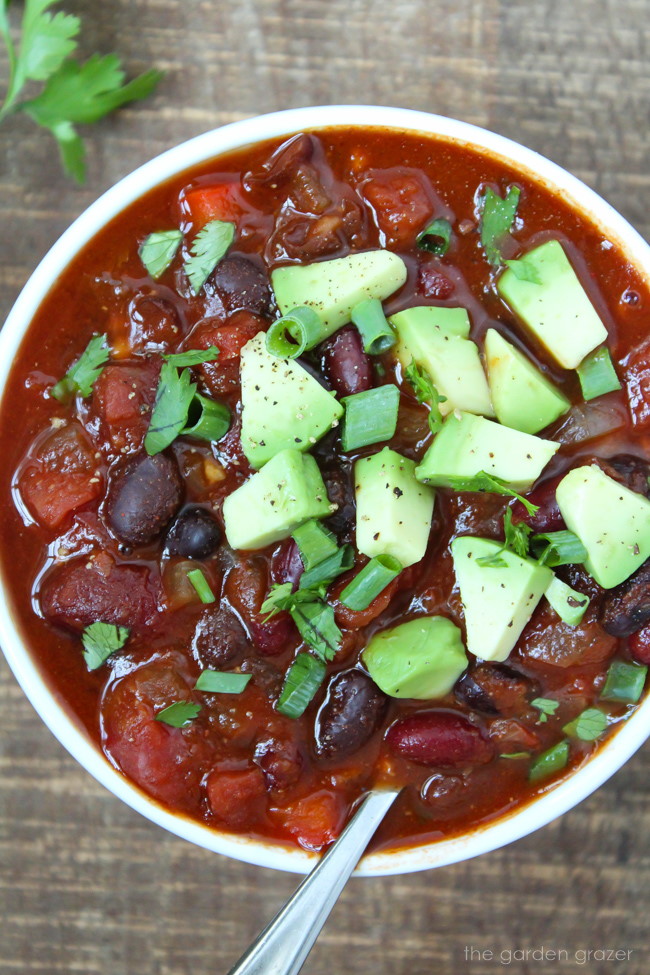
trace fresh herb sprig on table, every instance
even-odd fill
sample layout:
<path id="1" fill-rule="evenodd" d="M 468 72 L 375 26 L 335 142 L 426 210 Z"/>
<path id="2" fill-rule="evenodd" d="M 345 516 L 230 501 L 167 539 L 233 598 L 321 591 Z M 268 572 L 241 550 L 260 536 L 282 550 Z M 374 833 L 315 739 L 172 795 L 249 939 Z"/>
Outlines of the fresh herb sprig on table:
<path id="1" fill-rule="evenodd" d="M 9 14 L 10 0 L 0 0 L 0 32 L 4 40 L 9 64 L 9 79 L 4 101 L 0 110 L 0 122 L 11 114 L 22 111 L 53 134 L 58 144 L 63 166 L 67 174 L 80 183 L 84 183 L 86 171 L 84 143 L 74 127 L 79 124 L 92 124 L 127 103 L 145 98 L 152 93 L 162 77 L 161 71 L 150 70 L 125 84 L 125 75 L 118 55 L 94 55 L 82 64 L 70 57 L 77 47 L 76 39 L 81 27 L 80 18 L 62 11 L 49 12 L 61 0 L 25 0 L 19 42 L 13 40 Z M 26 84 L 31 81 L 44 83 L 37 96 L 20 101 L 20 97 Z"/>

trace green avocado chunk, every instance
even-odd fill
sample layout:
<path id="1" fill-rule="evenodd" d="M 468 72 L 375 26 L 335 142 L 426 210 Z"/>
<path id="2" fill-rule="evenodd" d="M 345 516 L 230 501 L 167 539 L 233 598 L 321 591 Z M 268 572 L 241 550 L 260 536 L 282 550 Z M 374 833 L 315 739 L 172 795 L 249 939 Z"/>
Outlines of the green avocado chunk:
<path id="1" fill-rule="evenodd" d="M 241 436 L 243 450 L 251 466 L 260 468 L 281 450 L 288 448 L 307 451 L 326 433 L 336 426 L 345 409 L 328 391 L 296 361 L 273 356 L 266 349 L 265 334 L 262 330 L 242 348 L 241 355 L 242 425 Z"/>
<path id="2" fill-rule="evenodd" d="M 504 661 L 510 654 L 535 608 L 554 578 L 553 572 L 547 567 L 502 548 L 502 544 L 490 539 L 462 536 L 455 539 L 451 546 L 454 568 L 464 610 L 468 650 L 480 659 L 491 661 Z M 481 565 L 477 559 L 494 557 L 498 554 L 505 566 Z"/>
<path id="3" fill-rule="evenodd" d="M 415 462 L 386 447 L 378 453 L 358 460 L 354 467 L 354 477 L 356 501 L 356 542 L 358 550 L 370 558 L 381 555 L 391 555 L 405 567 L 420 561 L 426 552 L 430 530 L 435 497 L 434 491 L 418 482 L 414 476 Z"/>
<path id="4" fill-rule="evenodd" d="M 535 280 L 520 277 L 510 268 L 498 278 L 497 289 L 502 298 L 523 321 L 542 344 L 561 366 L 567 369 L 575 369 L 586 355 L 607 339 L 607 330 L 586 293 L 559 241 L 551 240 L 524 254 L 525 263 L 533 273 Z"/>
<path id="5" fill-rule="evenodd" d="M 529 434 L 534 434 L 548 426 L 570 409 L 570 402 L 520 351 L 507 341 L 495 329 L 488 329 L 485 339 L 485 353 L 489 384 L 495 412 L 500 423 Z"/>
<path id="6" fill-rule="evenodd" d="M 292 449 L 285 449 L 270 460 L 261 471 L 257 472 L 225 499 L 223 509 L 226 537 L 231 548 L 250 550 L 262 548 L 287 537 L 308 519 L 328 517 L 336 508 L 330 504 L 325 485 L 314 458 Z"/>
<path id="7" fill-rule="evenodd" d="M 482 471 L 503 480 L 516 491 L 527 491 L 559 448 L 559 444 L 507 427 L 483 417 L 465 413 L 449 415 L 415 472 L 418 480 L 436 486 L 454 488 L 454 479 L 472 477 Z"/>
<path id="8" fill-rule="evenodd" d="M 428 373 L 436 389 L 446 399 L 440 403 L 440 413 L 445 415 L 456 409 L 489 416 L 495 416 L 477 345 L 469 338 L 470 322 L 466 309 L 431 306 L 420 306 L 407 309 L 392 316 L 390 321 L 397 333 L 398 341 L 396 355 L 404 369 L 413 361 Z"/>
<path id="9" fill-rule="evenodd" d="M 650 557 L 650 501 L 640 494 L 630 490 L 605 474 L 599 467 L 592 465 L 573 469 L 562 479 L 556 490 L 556 499 L 567 527 L 577 535 L 587 551 L 588 557 L 584 564 L 585 568 L 604 589 L 613 588 L 628 578 Z"/>
<path id="10" fill-rule="evenodd" d="M 407 272 L 405 263 L 398 255 L 383 249 L 350 254 L 346 257 L 309 264 L 284 266 L 271 271 L 271 282 L 278 307 L 283 315 L 299 306 L 310 306 L 317 312 L 324 327 L 323 339 L 351 321 L 351 312 L 356 305 L 367 298 L 376 298 L 382 301 L 402 286 L 406 282 Z"/>
<path id="11" fill-rule="evenodd" d="M 458 679 L 467 667 L 468 663 L 459 628 L 446 618 L 441 616 L 424 616 L 373 635 L 361 657 L 371 677 L 384 693 L 395 698 L 410 698 L 422 700 L 442 697 L 449 693 Z"/>

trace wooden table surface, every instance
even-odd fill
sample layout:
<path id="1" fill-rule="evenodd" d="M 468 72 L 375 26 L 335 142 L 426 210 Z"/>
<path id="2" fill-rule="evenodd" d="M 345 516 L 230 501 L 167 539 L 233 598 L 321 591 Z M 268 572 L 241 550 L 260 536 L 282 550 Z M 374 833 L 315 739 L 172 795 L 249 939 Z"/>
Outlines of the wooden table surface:
<path id="1" fill-rule="evenodd" d="M 83 52 L 119 50 L 131 74 L 155 64 L 168 72 L 156 96 L 89 131 L 89 180 L 81 189 L 62 177 L 48 136 L 18 117 L 0 127 L 0 311 L 3 317 L 39 259 L 73 218 L 118 178 L 172 144 L 217 125 L 249 115 L 288 107 L 335 102 L 391 104 L 438 112 L 485 126 L 529 145 L 578 175 L 618 208 L 646 237 L 650 236 L 650 185 L 647 138 L 650 115 L 650 0 L 256 0 L 110 0 L 66 0 L 64 8 L 84 16 Z M 0 975 L 27 975 L 221 975 L 292 890 L 296 879 L 224 859 L 195 848 L 149 824 L 98 786 L 64 751 L 37 718 L 3 662 L 0 666 Z M 350 882 L 304 970 L 311 975 L 413 975 L 516 972 L 561 975 L 578 972 L 646 975 L 650 969 L 650 750 L 647 746 L 604 788 L 558 822 L 512 846 L 470 862 L 424 874 Z M 627 951 L 626 961 L 588 959 L 581 951 Z M 541 949 L 562 949 L 562 960 L 538 960 Z"/>

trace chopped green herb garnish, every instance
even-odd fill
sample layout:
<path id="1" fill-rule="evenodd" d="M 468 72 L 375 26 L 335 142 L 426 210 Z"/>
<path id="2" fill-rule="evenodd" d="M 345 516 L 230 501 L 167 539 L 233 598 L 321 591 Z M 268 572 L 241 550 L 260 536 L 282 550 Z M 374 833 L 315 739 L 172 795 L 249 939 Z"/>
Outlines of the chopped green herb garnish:
<path id="1" fill-rule="evenodd" d="M 487 188 L 482 199 L 481 226 L 481 241 L 485 250 L 488 261 L 494 266 L 502 265 L 502 257 L 499 245 L 503 238 L 511 231 L 515 218 L 520 196 L 520 189 L 515 186 L 510 186 L 504 199 L 497 195 L 491 188 Z"/>
<path id="2" fill-rule="evenodd" d="M 569 742 L 565 740 L 553 746 L 538 756 L 532 761 L 529 772 L 529 781 L 535 782 L 548 777 L 566 767 L 569 755 Z"/>
<path id="3" fill-rule="evenodd" d="M 57 141 L 65 171 L 80 183 L 85 179 L 85 146 L 73 126 L 95 122 L 126 103 L 147 97 L 155 88 L 162 76 L 159 71 L 148 71 L 125 85 L 120 59 L 113 54 L 102 57 L 96 54 L 82 65 L 68 56 L 77 48 L 76 36 L 79 32 L 81 23 L 78 17 L 59 11 L 53 14 L 48 11 L 58 0 L 26 0 L 23 11 L 21 43 L 19 47 L 14 45 L 9 17 L 9 0 L 0 2 L 0 32 L 4 38 L 9 68 L 9 78 L 4 102 L 0 110 L 0 121 L 12 113 L 23 111 L 37 123 L 51 132 Z M 17 102 L 25 84 L 30 81 L 45 82 L 39 94 L 27 101 Z"/>
<path id="4" fill-rule="evenodd" d="M 220 350 L 215 346 L 211 346 L 204 350 L 194 349 L 178 353 L 163 354 L 162 358 L 166 361 L 171 363 L 178 368 L 195 366 L 207 362 L 214 361 L 220 355 Z"/>
<path id="5" fill-rule="evenodd" d="M 533 261 L 529 260 L 526 255 L 518 259 L 508 260 L 504 261 L 505 265 L 513 272 L 518 279 L 540 285 L 542 282 L 539 272 Z"/>
<path id="6" fill-rule="evenodd" d="M 586 356 L 577 369 L 579 379 L 585 401 L 589 401 L 607 393 L 621 389 L 621 384 L 613 364 L 609 350 L 604 345 Z"/>
<path id="7" fill-rule="evenodd" d="M 93 387 L 110 355 L 110 349 L 107 343 L 107 334 L 93 336 L 84 351 L 68 370 L 65 376 L 51 388 L 50 395 L 57 400 L 64 402 L 76 393 L 86 398 L 91 395 Z"/>
<path id="8" fill-rule="evenodd" d="M 260 608 L 262 613 L 268 613 L 267 620 L 281 611 L 289 612 L 303 638 L 322 660 L 332 660 L 340 645 L 341 633 L 335 621 L 333 608 L 324 601 L 325 585 L 314 589 L 299 589 L 292 593 L 292 583 L 276 584 Z"/>
<path id="9" fill-rule="evenodd" d="M 391 439 L 396 433 L 400 395 L 398 388 L 393 384 L 386 384 L 375 388 L 344 397 L 341 402 L 346 406 L 341 435 L 342 449 L 347 452 Z"/>
<path id="10" fill-rule="evenodd" d="M 581 713 L 577 718 L 563 727 L 564 733 L 571 737 L 577 738 L 586 741 L 593 741 L 600 737 L 606 729 L 608 722 L 606 714 L 601 710 L 597 708 L 588 708 Z"/>
<path id="11" fill-rule="evenodd" d="M 340 595 L 340 602 L 353 611 L 360 611 L 366 609 L 379 594 L 401 573 L 403 566 L 397 559 L 389 555 L 373 557 L 346 587 Z"/>
<path id="12" fill-rule="evenodd" d="M 549 716 L 553 716 L 559 707 L 559 702 L 551 699 L 541 698 L 536 698 L 531 701 L 531 706 L 540 711 L 540 716 L 537 723 L 546 723 Z"/>
<path id="13" fill-rule="evenodd" d="M 144 443 L 147 454 L 153 455 L 167 448 L 181 432 L 187 423 L 188 413 L 196 391 L 196 384 L 192 382 L 190 368 L 185 368 L 180 373 L 173 362 L 164 362 L 162 367 L 149 427 Z"/>
<path id="14" fill-rule="evenodd" d="M 369 298 L 356 305 L 351 312 L 351 320 L 358 330 L 361 336 L 364 352 L 373 355 L 378 355 L 387 351 L 395 345 L 396 341 L 395 333 L 387 320 L 383 311 L 382 303 L 376 298 Z"/>
<path id="15" fill-rule="evenodd" d="M 529 515 L 533 515 L 540 508 L 507 486 L 506 482 L 501 479 L 482 471 L 471 477 L 449 477 L 448 480 L 451 487 L 460 492 L 489 492 L 512 497 L 518 500 L 525 508 Z"/>
<path id="16" fill-rule="evenodd" d="M 540 564 L 553 568 L 561 565 L 581 563 L 587 559 L 587 552 L 579 538 L 573 532 L 566 530 L 534 534 L 531 540 L 531 547 Z"/>
<path id="17" fill-rule="evenodd" d="M 499 757 L 501 758 L 514 760 L 519 759 L 525 759 L 530 758 L 530 753 L 523 751 L 522 752 L 508 753 L 502 753 Z"/>
<path id="18" fill-rule="evenodd" d="M 210 442 L 216 442 L 222 439 L 229 430 L 231 422 L 231 413 L 225 403 L 211 399 L 195 392 L 188 409 L 187 425 L 181 430 L 181 434 Z"/>
<path id="19" fill-rule="evenodd" d="M 190 256 L 184 264 L 184 269 L 189 281 L 191 289 L 194 295 L 198 295 L 210 275 L 227 252 L 233 242 L 236 228 L 234 223 L 214 219 L 205 225 L 195 238 L 190 248 Z"/>
<path id="20" fill-rule="evenodd" d="M 480 557 L 476 559 L 477 564 L 487 567 L 496 567 L 500 568 L 507 567 L 507 562 L 501 555 L 502 551 L 510 550 L 522 558 L 528 557 L 529 537 L 532 533 L 533 529 L 524 522 L 513 524 L 512 519 L 512 509 L 508 508 L 504 515 L 504 528 L 505 538 L 504 547 L 493 555 Z"/>
<path id="21" fill-rule="evenodd" d="M 215 602 L 215 596 L 202 570 L 198 568 L 190 570 L 186 576 L 197 593 L 202 603 L 209 604 Z"/>
<path id="22" fill-rule="evenodd" d="M 286 675 L 284 683 L 276 708 L 282 714 L 291 718 L 297 718 L 302 715 L 320 687 L 325 677 L 326 669 L 324 662 L 308 653 L 300 652 L 291 665 Z"/>
<path id="23" fill-rule="evenodd" d="M 443 218 L 436 218 L 428 224 L 420 234 L 416 237 L 416 243 L 419 249 L 425 250 L 437 256 L 444 256 L 449 248 L 451 239 L 452 229 L 450 222 Z"/>
<path id="24" fill-rule="evenodd" d="M 437 433 L 442 425 L 442 416 L 439 408 L 439 404 L 446 401 L 446 397 L 439 394 L 427 372 L 412 361 L 405 371 L 405 377 L 413 388 L 417 399 L 420 404 L 426 403 L 430 408 L 428 420 L 430 429 L 433 434 Z"/>
<path id="25" fill-rule="evenodd" d="M 298 547 L 305 570 L 309 570 L 334 554 L 338 551 L 338 545 L 334 535 L 316 519 L 312 519 L 294 531 L 292 536 Z"/>
<path id="26" fill-rule="evenodd" d="M 637 703 L 642 695 L 647 675 L 648 667 L 619 660 L 614 660 L 609 668 L 604 686 L 600 696 L 602 700 L 632 704 Z"/>
<path id="27" fill-rule="evenodd" d="M 195 689 L 207 693 L 216 693 L 237 694 L 241 693 L 245 689 L 253 675 L 249 674 L 230 672 L 221 672 L 207 669 L 203 671 L 200 675 L 195 684 Z"/>
<path id="28" fill-rule="evenodd" d="M 572 589 L 555 576 L 545 591 L 546 599 L 563 621 L 571 626 L 577 626 L 581 621 L 590 602 L 590 598 L 584 594 Z"/>
<path id="29" fill-rule="evenodd" d="M 183 237 L 181 230 L 174 229 L 168 231 L 154 232 L 148 235 L 139 249 L 139 256 L 146 270 L 152 278 L 158 279 L 171 264 L 177 252 Z"/>
<path id="30" fill-rule="evenodd" d="M 481 556 L 475 560 L 477 564 L 484 568 L 506 568 L 508 564 L 501 554 L 506 551 L 505 547 L 491 555 Z"/>
<path id="31" fill-rule="evenodd" d="M 84 629 L 82 636 L 82 642 L 84 647 L 83 656 L 89 670 L 94 670 L 98 668 L 107 660 L 110 655 L 124 646 L 131 631 L 126 627 L 100 621 L 96 621 Z"/>
<path id="32" fill-rule="evenodd" d="M 344 545 L 331 555 L 303 573 L 300 579 L 299 588 L 312 590 L 322 586 L 327 586 L 336 578 L 353 567 L 354 563 L 354 548 L 350 545 Z"/>
<path id="33" fill-rule="evenodd" d="M 201 705 L 185 701 L 177 701 L 168 706 L 155 715 L 155 720 L 176 728 L 181 728 L 192 722 L 198 715 L 201 709 Z"/>

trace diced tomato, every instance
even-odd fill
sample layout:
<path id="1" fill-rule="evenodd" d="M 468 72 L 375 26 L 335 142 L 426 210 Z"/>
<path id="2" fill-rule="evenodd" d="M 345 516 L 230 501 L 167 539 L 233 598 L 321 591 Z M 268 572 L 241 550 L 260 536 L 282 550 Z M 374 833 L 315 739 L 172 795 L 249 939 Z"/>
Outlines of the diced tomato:
<path id="1" fill-rule="evenodd" d="M 250 828 L 265 812 L 267 803 L 265 779 L 261 769 L 256 766 L 249 769 L 234 771 L 212 771 L 208 777 L 206 784 L 210 807 L 214 815 L 228 826 L 240 828 Z"/>
<path id="2" fill-rule="evenodd" d="M 577 626 L 570 626 L 559 619 L 552 609 L 545 607 L 537 610 L 532 622 L 524 630 L 519 647 L 519 656 L 529 664 L 537 663 L 554 667 L 566 668 L 576 666 L 602 666 L 613 654 L 617 645 L 616 638 L 608 634 L 597 621 L 586 619 Z"/>
<path id="3" fill-rule="evenodd" d="M 141 446 L 148 427 L 159 376 L 160 362 L 156 357 L 137 363 L 115 363 L 107 365 L 95 384 L 91 411 L 99 418 L 102 435 L 114 452 L 135 451 Z"/>
<path id="4" fill-rule="evenodd" d="M 399 587 L 398 578 L 388 584 L 366 609 L 357 611 L 352 610 L 337 601 L 335 605 L 335 618 L 338 625 L 347 629 L 358 629 L 366 626 L 386 609 Z M 333 598 L 337 599 L 344 587 L 350 583 L 352 576 L 346 575 L 333 591 Z"/>
<path id="5" fill-rule="evenodd" d="M 622 362 L 624 384 L 627 393 L 630 412 L 633 424 L 638 427 L 647 427 L 650 423 L 650 339 L 646 339 L 631 352 Z"/>
<path id="6" fill-rule="evenodd" d="M 413 242 L 417 233 L 421 231 L 436 207 L 432 189 L 427 179 L 421 173 L 399 168 L 375 171 L 370 179 L 363 186 L 363 194 L 374 210 L 379 229 L 385 234 L 387 246 L 404 245 Z"/>
<path id="7" fill-rule="evenodd" d="M 345 821 L 346 809 L 343 796 L 320 790 L 274 812 L 285 828 L 303 848 L 312 851 L 318 851 L 333 841 L 340 833 Z"/>
<path id="8" fill-rule="evenodd" d="M 630 654 L 636 662 L 646 665 L 650 665 L 650 626 L 647 626 L 631 635 L 629 639 L 629 644 Z"/>
<path id="9" fill-rule="evenodd" d="M 190 219 L 194 231 L 200 230 L 209 222 L 213 220 L 220 220 L 237 222 L 242 212 L 242 207 L 240 199 L 240 182 L 234 181 L 196 187 L 183 192 L 180 201 L 182 216 Z"/>
<path id="10" fill-rule="evenodd" d="M 25 503 L 38 522 L 50 529 L 59 527 L 71 513 L 98 497 L 102 492 L 104 480 L 90 444 L 81 427 L 75 423 L 70 423 L 54 431 L 39 443 L 19 479 L 19 489 Z"/>
<path id="11" fill-rule="evenodd" d="M 219 319 L 207 319 L 200 323 L 188 338 L 187 347 L 206 349 L 212 345 L 219 349 L 219 356 L 215 361 L 202 364 L 200 369 L 207 386 L 215 396 L 235 391 L 239 383 L 239 358 L 242 347 L 261 330 L 267 329 L 263 318 L 247 311 L 238 311 L 231 316 L 225 324 Z"/>

